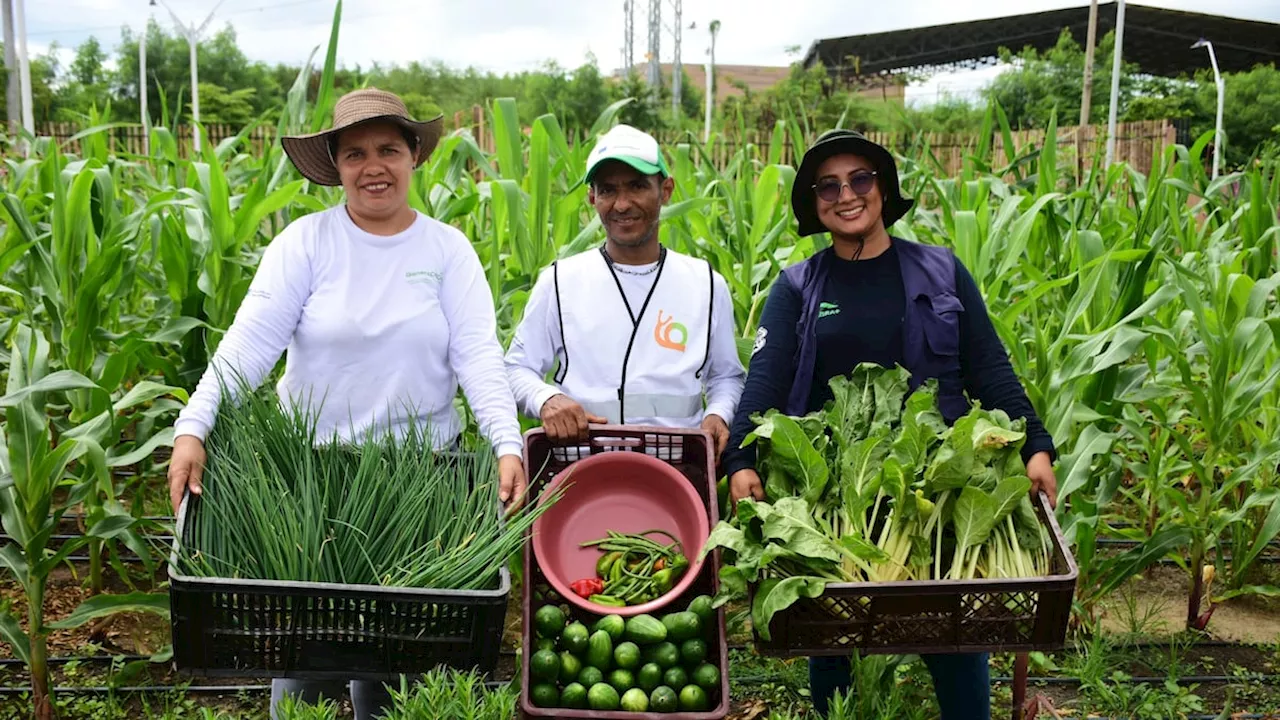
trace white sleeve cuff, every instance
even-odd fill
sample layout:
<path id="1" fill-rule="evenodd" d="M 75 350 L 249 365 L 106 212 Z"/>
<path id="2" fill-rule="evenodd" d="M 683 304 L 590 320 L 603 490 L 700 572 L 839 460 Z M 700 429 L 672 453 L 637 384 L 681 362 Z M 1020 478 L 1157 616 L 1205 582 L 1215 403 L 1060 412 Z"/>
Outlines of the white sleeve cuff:
<path id="1" fill-rule="evenodd" d="M 206 440 L 207 436 L 211 429 L 202 422 L 198 420 L 190 418 L 179 418 L 174 424 L 174 436 L 175 438 L 185 435 L 194 436 L 202 442 Z"/>
<path id="2" fill-rule="evenodd" d="M 734 413 L 730 405 L 722 403 L 716 403 L 708 405 L 703 416 L 710 415 L 716 415 L 722 418 L 727 426 L 732 426 Z"/>
<path id="3" fill-rule="evenodd" d="M 553 385 L 545 384 L 532 396 L 532 407 L 528 408 L 531 417 L 540 419 L 541 409 L 549 399 L 564 392 Z"/>
<path id="4" fill-rule="evenodd" d="M 507 455 L 513 455 L 523 459 L 523 442 L 505 440 L 494 444 L 496 456 L 500 458 Z"/>

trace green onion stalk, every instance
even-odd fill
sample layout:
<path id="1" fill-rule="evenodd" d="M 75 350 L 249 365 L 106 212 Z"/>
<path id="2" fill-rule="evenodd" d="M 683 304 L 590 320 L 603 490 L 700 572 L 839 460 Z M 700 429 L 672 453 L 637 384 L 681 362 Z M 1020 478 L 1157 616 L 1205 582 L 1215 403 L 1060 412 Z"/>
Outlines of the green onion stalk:
<path id="1" fill-rule="evenodd" d="M 224 402 L 208 442 L 209 458 L 198 506 L 180 552 L 180 569 L 195 576 L 469 590 L 496 588 L 500 569 L 523 544 L 526 531 L 557 498 L 525 506 L 503 517 L 498 499 L 497 462 L 491 450 L 435 451 L 429 427 L 412 422 L 401 431 L 370 429 L 348 442 L 319 442 L 314 417 L 295 402 L 288 408 L 264 392 L 241 392 L 236 402 Z"/>

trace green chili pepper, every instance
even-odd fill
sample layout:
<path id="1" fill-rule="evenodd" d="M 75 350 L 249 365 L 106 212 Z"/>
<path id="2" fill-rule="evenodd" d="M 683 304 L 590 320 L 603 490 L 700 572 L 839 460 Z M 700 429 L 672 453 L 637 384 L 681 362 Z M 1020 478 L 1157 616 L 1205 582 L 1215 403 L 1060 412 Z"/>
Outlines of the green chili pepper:
<path id="1" fill-rule="evenodd" d="M 673 569 L 669 568 L 658 571 L 652 575 L 652 581 L 657 590 L 661 594 L 665 594 L 669 592 L 675 583 L 678 576 Z"/>
<path id="2" fill-rule="evenodd" d="M 588 598 L 589 602 L 603 606 L 620 607 L 625 607 L 626 603 L 622 599 L 612 596 L 600 594 L 592 595 Z"/>
<path id="3" fill-rule="evenodd" d="M 618 559 L 622 557 L 623 553 L 615 551 L 604 554 L 598 561 L 596 567 L 596 573 L 599 578 L 608 578 L 611 569 Z"/>

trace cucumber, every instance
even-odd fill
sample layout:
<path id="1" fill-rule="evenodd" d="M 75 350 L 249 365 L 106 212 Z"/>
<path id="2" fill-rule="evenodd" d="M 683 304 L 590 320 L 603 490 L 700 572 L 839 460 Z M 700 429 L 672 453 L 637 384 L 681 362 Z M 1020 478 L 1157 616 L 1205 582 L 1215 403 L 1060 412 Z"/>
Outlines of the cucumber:
<path id="1" fill-rule="evenodd" d="M 663 642 L 668 637 L 668 628 L 655 618 L 647 614 L 642 614 L 629 618 L 625 623 L 625 637 L 640 646 L 651 645 Z"/>
<path id="2" fill-rule="evenodd" d="M 613 642 L 609 634 L 603 630 L 598 630 L 590 636 L 585 659 L 588 666 L 596 668 L 603 672 L 610 669 L 613 657 Z"/>

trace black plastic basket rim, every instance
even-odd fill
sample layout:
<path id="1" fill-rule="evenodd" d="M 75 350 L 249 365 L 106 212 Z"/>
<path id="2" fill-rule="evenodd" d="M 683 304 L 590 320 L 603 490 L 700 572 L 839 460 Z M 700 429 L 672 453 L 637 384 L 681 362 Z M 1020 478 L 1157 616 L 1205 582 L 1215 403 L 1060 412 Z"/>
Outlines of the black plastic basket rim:
<path id="1" fill-rule="evenodd" d="M 185 530 L 191 493 L 187 491 L 180 505 L 168 565 L 168 575 L 171 585 L 175 587 L 222 589 L 228 591 L 250 591 L 261 594 L 292 594 L 288 591 L 305 591 L 332 594 L 339 593 L 384 598 L 392 600 L 401 598 L 417 600 L 444 598 L 505 600 L 510 594 L 511 580 L 509 569 L 505 564 L 499 567 L 499 583 L 497 589 L 483 590 L 465 590 L 430 588 L 394 587 L 364 584 L 248 579 L 194 576 L 181 573 L 178 568 L 178 552 Z"/>

